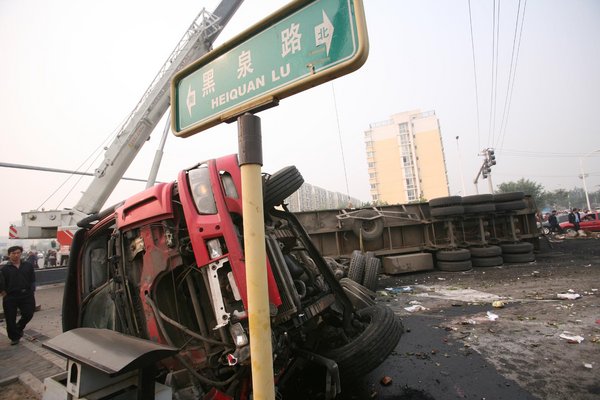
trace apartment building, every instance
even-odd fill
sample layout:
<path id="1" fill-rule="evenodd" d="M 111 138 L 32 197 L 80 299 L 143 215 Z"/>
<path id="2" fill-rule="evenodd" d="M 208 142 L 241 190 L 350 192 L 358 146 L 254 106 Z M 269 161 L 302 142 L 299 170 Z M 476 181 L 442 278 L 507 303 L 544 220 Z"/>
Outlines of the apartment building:
<path id="1" fill-rule="evenodd" d="M 369 129 L 365 133 L 365 141 L 369 175 L 370 191 L 373 202 L 380 204 L 399 204 L 419 201 L 449 195 L 448 181 L 441 133 L 438 120 L 434 111 L 422 112 L 418 110 L 413 110 L 392 115 L 388 120 L 371 124 Z"/>

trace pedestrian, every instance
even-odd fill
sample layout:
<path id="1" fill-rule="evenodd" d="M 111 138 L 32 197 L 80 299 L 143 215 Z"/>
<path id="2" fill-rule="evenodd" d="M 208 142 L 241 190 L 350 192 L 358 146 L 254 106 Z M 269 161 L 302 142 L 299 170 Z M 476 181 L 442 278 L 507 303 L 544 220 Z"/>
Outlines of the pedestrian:
<path id="1" fill-rule="evenodd" d="M 557 214 L 556 210 L 553 210 L 551 214 L 548 218 L 549 228 L 551 233 L 552 232 L 561 233 L 562 229 L 558 223 Z"/>
<path id="2" fill-rule="evenodd" d="M 574 226 L 574 229 L 577 233 L 580 229 L 580 219 L 581 221 L 580 214 L 577 208 L 573 208 L 571 212 L 569 213 L 568 218 L 569 222 Z"/>
<path id="3" fill-rule="evenodd" d="M 36 304 L 34 295 L 35 287 L 35 274 L 34 267 L 30 262 L 20 260 L 23 250 L 22 246 L 13 246 L 8 248 L 9 263 L 2 266 L 1 272 L 4 280 L 4 289 L 1 293 L 3 300 L 3 305 L 6 323 L 6 327 L 7 333 L 12 345 L 17 345 L 23 335 L 23 331 L 28 323 L 33 317 Z M 17 322 L 17 311 L 19 309 L 21 316 Z"/>

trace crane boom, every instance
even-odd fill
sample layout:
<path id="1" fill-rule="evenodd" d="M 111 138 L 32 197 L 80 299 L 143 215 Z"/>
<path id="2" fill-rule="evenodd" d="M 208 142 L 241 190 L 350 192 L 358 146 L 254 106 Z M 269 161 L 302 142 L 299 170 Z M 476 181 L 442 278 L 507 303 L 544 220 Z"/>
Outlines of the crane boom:
<path id="1" fill-rule="evenodd" d="M 222 30 L 240 6 L 243 0 L 222 0 L 212 14 L 203 8 L 183 36 L 136 106 L 119 129 L 116 138 L 106 150 L 104 159 L 94 173 L 94 178 L 73 209 L 22 212 L 22 226 L 11 226 L 9 230 L 9 238 L 18 239 L 56 238 L 67 227 L 74 227 L 77 222 L 91 214 L 99 212 L 114 189 L 168 108 L 169 104 L 169 86 L 172 76 L 187 64 L 207 53 Z"/>
<path id="2" fill-rule="evenodd" d="M 190 62 L 198 58 L 209 51 L 215 39 L 240 5 L 241 1 L 226 0 L 222 2 L 212 14 L 203 9 L 192 23 L 172 53 L 168 58 L 143 96 L 122 126 L 115 140 L 107 150 L 104 159 L 101 164 L 94 172 L 95 177 L 74 208 L 78 211 L 87 214 L 98 212 L 104 204 L 118 183 L 137 154 L 169 107 L 169 86 L 172 75 Z"/>

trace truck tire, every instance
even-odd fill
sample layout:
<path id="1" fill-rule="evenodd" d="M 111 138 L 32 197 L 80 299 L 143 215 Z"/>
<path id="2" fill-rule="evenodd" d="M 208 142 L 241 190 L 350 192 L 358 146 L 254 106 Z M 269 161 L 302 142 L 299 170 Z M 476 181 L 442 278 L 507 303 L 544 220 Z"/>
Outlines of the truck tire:
<path id="1" fill-rule="evenodd" d="M 433 208 L 436 207 L 444 207 L 448 206 L 461 205 L 462 203 L 462 197 L 460 196 L 445 196 L 447 197 L 442 197 L 431 199 L 429 202 L 429 206 Z"/>
<path id="2" fill-rule="evenodd" d="M 350 262 L 348 272 L 348 278 L 358 283 L 362 283 L 366 258 L 364 254 L 358 250 L 354 250 Z"/>
<path id="3" fill-rule="evenodd" d="M 489 267 L 498 266 L 502 265 L 504 261 L 502 257 L 500 256 L 494 256 L 492 257 L 475 257 L 471 258 L 471 262 L 473 267 Z"/>
<path id="4" fill-rule="evenodd" d="M 526 242 L 520 242 L 516 243 L 508 243 L 500 245 L 503 254 L 518 254 L 529 253 L 533 252 L 534 247 L 532 243 Z"/>
<path id="5" fill-rule="evenodd" d="M 467 249 L 458 248 L 460 249 L 446 250 L 440 250 L 436 252 L 436 260 L 441 261 L 463 261 L 471 259 L 471 252 Z"/>
<path id="6" fill-rule="evenodd" d="M 462 199 L 462 204 L 465 205 L 481 204 L 486 203 L 490 203 L 494 201 L 494 196 L 491 194 L 477 194 L 475 195 L 463 196 Z"/>
<path id="7" fill-rule="evenodd" d="M 511 201 L 495 203 L 495 207 L 496 211 L 506 211 L 519 210 L 527 208 L 527 205 L 524 200 L 513 200 L 515 201 Z"/>
<path id="8" fill-rule="evenodd" d="M 464 213 L 465 211 L 463 206 L 461 205 L 455 205 L 451 206 L 448 206 L 433 208 L 430 209 L 431 216 L 434 217 L 452 216 L 465 214 Z"/>
<path id="9" fill-rule="evenodd" d="M 467 271 L 472 269 L 472 264 L 470 258 L 469 260 L 459 261 L 436 261 L 436 268 L 442 271 L 454 272 Z"/>
<path id="10" fill-rule="evenodd" d="M 264 206 L 268 209 L 280 204 L 300 188 L 304 182 L 303 177 L 295 166 L 289 166 L 281 169 L 266 179 L 264 186 Z"/>
<path id="11" fill-rule="evenodd" d="M 367 241 L 371 241 L 380 237 L 384 229 L 384 222 L 382 216 L 377 211 L 365 209 L 357 212 L 356 215 L 357 219 L 354 220 L 352 228 L 355 235 L 360 238 L 362 236 L 363 240 Z M 372 218 L 377 216 L 379 217 L 372 219 L 360 219 L 363 218 Z"/>
<path id="12" fill-rule="evenodd" d="M 482 204 L 476 204 L 464 205 L 464 210 L 465 214 L 473 214 L 492 213 L 496 211 L 496 205 L 493 203 L 486 203 Z"/>
<path id="13" fill-rule="evenodd" d="M 341 379 L 346 382 L 362 377 L 382 363 L 395 348 L 404 330 L 401 320 L 395 315 L 391 308 L 384 305 L 377 305 L 365 308 L 356 312 L 359 319 L 366 324 L 365 329 L 349 343 L 337 348 L 325 351 L 322 355 L 335 361 L 338 365 Z"/>
<path id="14" fill-rule="evenodd" d="M 521 200 L 525 197 L 524 192 L 520 191 L 516 191 L 514 192 L 498 193 L 493 195 L 494 197 L 494 202 L 505 202 L 510 201 Z"/>
<path id="15" fill-rule="evenodd" d="M 472 258 L 475 257 L 489 257 L 500 256 L 502 253 L 502 248 L 498 246 L 492 245 L 488 246 L 478 247 L 470 247 L 469 249 Z"/>
<path id="16" fill-rule="evenodd" d="M 533 252 L 532 252 L 527 253 L 505 254 L 503 254 L 502 258 L 505 263 L 525 263 L 534 262 L 535 260 L 535 256 Z"/>
<path id="17" fill-rule="evenodd" d="M 376 290 L 377 282 L 377 278 L 380 268 L 381 262 L 378 258 L 374 257 L 368 257 L 366 261 L 365 271 L 363 281 L 363 286 L 372 291 Z"/>

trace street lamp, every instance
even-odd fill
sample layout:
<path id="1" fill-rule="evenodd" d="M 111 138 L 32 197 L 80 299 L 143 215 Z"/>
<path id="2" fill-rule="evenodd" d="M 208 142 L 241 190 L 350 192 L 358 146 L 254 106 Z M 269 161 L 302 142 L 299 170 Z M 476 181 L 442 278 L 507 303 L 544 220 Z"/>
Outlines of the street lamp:
<path id="1" fill-rule="evenodd" d="M 600 152 L 600 148 L 595 150 L 579 158 L 581 176 L 587 205 L 587 209 L 591 211 L 591 207 L 589 199 L 588 190 L 587 192 L 586 178 L 585 180 L 586 175 L 584 171 L 583 164 L 583 159 L 595 153 Z"/>

